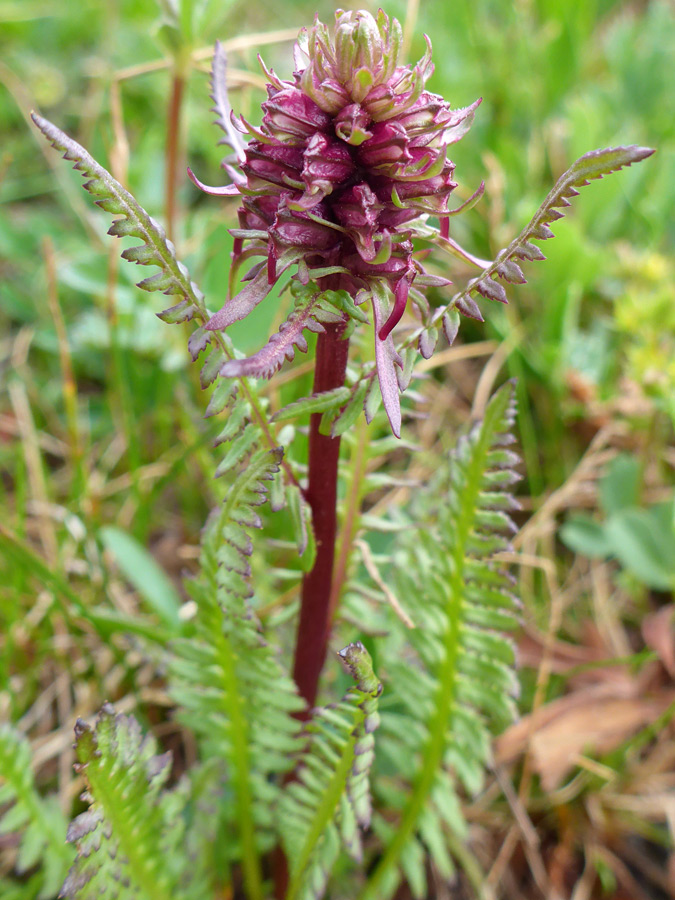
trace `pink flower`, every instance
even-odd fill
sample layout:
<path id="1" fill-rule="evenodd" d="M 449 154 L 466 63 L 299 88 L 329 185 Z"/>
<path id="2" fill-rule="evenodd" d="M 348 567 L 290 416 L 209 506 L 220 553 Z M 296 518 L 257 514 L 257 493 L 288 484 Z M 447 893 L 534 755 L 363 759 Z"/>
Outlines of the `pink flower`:
<path id="1" fill-rule="evenodd" d="M 235 186 L 212 191 L 242 198 L 234 251 L 235 265 L 242 255 L 267 257 L 267 285 L 256 267 L 251 271 L 247 285 L 205 327 L 216 330 L 248 314 L 289 266 L 300 266 L 294 277 L 305 281 L 313 269 L 340 272 L 340 286 L 359 302 L 377 293 L 377 341 L 391 343 L 391 331 L 402 318 L 411 286 L 424 291 L 425 284 L 449 281 L 429 278 L 415 255 L 413 221 L 426 213 L 444 220 L 450 215 L 448 201 L 457 184 L 452 180 L 454 165 L 447 157 L 447 147 L 468 130 L 479 101 L 464 109 L 454 111 L 444 99 L 424 89 L 433 69 L 430 44 L 417 66 L 402 66 L 398 60 L 402 34 L 399 23 L 382 13 L 337 11 L 333 33 L 320 21 L 301 33 L 295 48 L 296 71 L 290 83 L 267 71 L 269 82 L 260 130 L 232 118 L 237 128 L 251 139 L 246 147 L 237 146 L 240 176 L 232 163 L 226 166 L 235 179 Z M 385 354 L 377 352 L 376 359 L 400 360 L 391 345 Z M 388 413 L 394 401 L 383 394 Z M 380 384 L 393 380 L 380 371 Z M 394 300 L 388 314 L 386 295 Z"/>

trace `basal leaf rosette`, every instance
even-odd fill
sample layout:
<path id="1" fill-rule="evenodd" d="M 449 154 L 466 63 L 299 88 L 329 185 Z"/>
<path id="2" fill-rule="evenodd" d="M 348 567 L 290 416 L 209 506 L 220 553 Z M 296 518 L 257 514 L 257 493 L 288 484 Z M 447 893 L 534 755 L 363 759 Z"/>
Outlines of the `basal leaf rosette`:
<path id="1" fill-rule="evenodd" d="M 426 272 L 415 250 L 416 223 L 427 214 L 440 218 L 440 236 L 448 236 L 449 198 L 456 186 L 447 149 L 468 130 L 480 100 L 465 108 L 453 110 L 447 102 L 424 88 L 433 70 L 430 41 L 422 59 L 414 66 L 400 64 L 401 26 L 380 11 L 375 19 L 369 12 L 338 12 L 333 31 L 317 19 L 311 29 L 301 31 L 294 52 L 296 68 L 292 81 L 284 81 L 265 68 L 269 83 L 260 128 L 234 116 L 227 107 L 223 84 L 216 84 L 218 70 L 223 70 L 222 58 L 214 60 L 214 98 L 227 141 L 235 151 L 236 159 L 224 164 L 234 183 L 224 188 L 208 188 L 192 176 L 197 185 L 208 192 L 241 199 L 233 256 L 234 271 L 244 263 L 262 256 L 244 276 L 245 286 L 212 317 L 205 328 L 220 331 L 249 314 L 264 299 L 285 272 L 304 284 L 315 282 L 322 289 L 345 289 L 357 303 L 372 302 L 379 381 L 386 410 L 395 432 L 400 419 L 398 389 L 394 368 L 402 364 L 390 334 L 404 313 L 411 290 L 422 293 L 430 285 L 444 286 L 450 281 Z M 250 375 L 248 359 L 229 361 L 227 374 Z"/>

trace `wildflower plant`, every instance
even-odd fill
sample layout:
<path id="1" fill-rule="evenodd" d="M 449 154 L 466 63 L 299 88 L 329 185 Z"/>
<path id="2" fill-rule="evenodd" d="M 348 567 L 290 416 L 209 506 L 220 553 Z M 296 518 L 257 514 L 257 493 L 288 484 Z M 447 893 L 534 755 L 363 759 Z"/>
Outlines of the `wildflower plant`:
<path id="1" fill-rule="evenodd" d="M 170 693 L 178 716 L 198 741 L 199 761 L 169 787 L 169 759 L 133 720 L 105 704 L 95 724 L 76 724 L 76 765 L 87 782 L 86 807 L 67 830 L 77 855 L 66 877 L 67 860 L 51 841 L 33 838 L 42 808 L 30 781 L 10 777 L 1 797 L 11 805 L 4 830 L 26 829 L 24 857 L 34 864 L 43 858 L 47 873 L 34 896 L 52 897 L 56 866 L 64 868 L 64 897 L 211 898 L 227 892 L 253 900 L 271 895 L 297 900 L 330 896 L 389 898 L 404 879 L 415 897 L 427 897 L 427 871 L 451 881 L 466 833 L 460 798 L 480 790 L 490 758 L 490 733 L 513 718 L 516 689 L 513 648 L 507 634 L 517 623 L 517 600 L 501 558 L 515 527 L 514 386 L 503 385 L 453 451 L 447 467 L 386 527 L 400 531 L 389 557 L 402 608 L 371 606 L 362 593 L 346 591 L 355 561 L 365 475 L 348 501 L 337 554 L 340 437 L 361 428 L 360 452 L 367 457 L 367 429 L 382 403 L 393 436 L 373 441 L 373 453 L 384 452 L 402 433 L 400 394 L 409 385 L 417 355 L 431 356 L 442 329 L 451 344 L 462 314 L 483 321 L 476 296 L 506 303 L 503 282 L 524 283 L 521 261 L 545 258 L 534 241 L 552 237 L 551 225 L 583 184 L 649 156 L 649 148 L 625 147 L 589 152 L 564 173 L 523 232 L 491 261 L 476 257 L 451 238 L 450 218 L 481 199 L 483 184 L 463 202 L 452 203 L 457 182 L 448 149 L 468 132 L 480 100 L 458 110 L 425 88 L 432 71 L 431 44 L 414 67 L 401 60 L 402 28 L 383 13 L 337 11 L 333 29 L 318 21 L 298 38 L 290 81 L 264 68 L 268 83 L 259 126 L 233 114 L 226 92 L 226 55 L 216 45 L 211 86 L 217 121 L 232 152 L 223 165 L 231 183 L 208 188 L 191 172 L 192 181 L 209 194 L 238 200 L 229 292 L 214 313 L 161 227 L 87 151 L 42 117 L 32 115 L 37 127 L 82 173 L 97 205 L 116 217 L 108 233 L 141 241 L 121 254 L 132 263 L 160 268 L 138 286 L 169 295 L 178 302 L 158 314 L 167 323 L 193 322 L 188 351 L 203 358 L 201 385 L 213 388 L 205 415 L 223 417 L 217 473 L 228 486 L 203 531 L 199 574 L 187 583 L 193 615 L 176 621 L 165 651 Z M 252 531 L 263 526 L 262 507 L 268 500 L 275 511 L 286 505 L 296 526 L 303 570 L 293 663 L 284 658 L 282 628 L 263 627 L 255 615 L 261 604 L 251 575 Z M 317 334 L 312 394 L 275 410 L 250 379 L 271 377 L 297 350 L 308 351 L 308 332 Z M 277 332 L 250 358 L 236 350 L 227 328 L 251 313 L 279 283 L 289 288 L 288 315 Z M 348 602 L 350 639 L 339 653 L 352 683 L 341 700 L 315 707 L 329 641 Z M 310 414 L 305 470 L 282 443 L 278 424 Z M 477 269 L 476 276 L 451 297 L 444 263 L 457 258 Z M 10 758 L 21 743 L 12 731 L 1 731 L 0 754 Z M 372 351 L 356 363 L 349 351 L 365 334 Z M 355 619 L 363 622 L 363 643 L 353 634 Z"/>
<path id="2" fill-rule="evenodd" d="M 296 268 L 291 279 L 304 287 L 312 282 L 313 298 L 329 290 L 336 303 L 372 307 L 378 378 L 383 402 L 393 433 L 399 438 L 401 423 L 398 383 L 404 362 L 395 349 L 392 333 L 404 313 L 409 296 L 425 307 L 424 288 L 450 285 L 450 279 L 428 273 L 415 251 L 414 239 L 449 241 L 449 218 L 479 200 L 483 185 L 457 209 L 450 209 L 450 195 L 457 186 L 453 179 L 454 165 L 447 157 L 448 148 L 468 131 L 480 99 L 458 111 L 424 87 L 433 70 L 430 41 L 424 56 L 415 67 L 400 65 L 401 26 L 380 10 L 377 20 L 368 12 L 337 13 L 334 34 L 318 20 L 310 30 L 302 32 L 296 45 L 294 81 L 283 81 L 265 68 L 269 82 L 261 127 L 257 128 L 230 113 L 223 80 L 225 64 L 219 46 L 214 56 L 213 98 L 237 162 L 224 164 L 234 183 L 224 188 L 207 188 L 190 172 L 195 183 L 208 193 L 240 198 L 239 228 L 234 230 L 233 272 L 250 258 L 265 257 L 245 274 L 246 286 L 205 323 L 208 330 L 221 330 L 249 314 L 291 266 Z M 249 359 L 227 361 L 221 375 L 269 376 L 280 366 L 306 322 L 294 318 L 275 341 Z M 437 234 L 431 233 L 420 217 L 437 216 L 441 224 Z M 251 139 L 243 147 L 240 133 Z"/>

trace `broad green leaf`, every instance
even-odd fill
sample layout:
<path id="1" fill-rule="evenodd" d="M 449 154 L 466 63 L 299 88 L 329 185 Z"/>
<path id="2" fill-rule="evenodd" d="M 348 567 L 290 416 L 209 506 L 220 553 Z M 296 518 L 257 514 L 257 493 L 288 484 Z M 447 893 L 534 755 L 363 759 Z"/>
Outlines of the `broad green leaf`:
<path id="1" fill-rule="evenodd" d="M 560 528 L 559 535 L 564 544 L 576 553 L 592 558 L 600 558 L 612 555 L 612 546 L 605 529 L 605 525 L 594 520 L 587 516 L 579 515 L 571 518 Z"/>
<path id="2" fill-rule="evenodd" d="M 167 575 L 154 558 L 138 541 L 126 532 L 114 526 L 107 526 L 99 530 L 100 538 L 106 549 L 113 557 L 122 573 L 147 602 L 149 606 L 173 632 L 179 632 L 181 624 L 179 614 L 181 599 Z"/>
<path id="3" fill-rule="evenodd" d="M 626 509 L 609 518 L 606 527 L 607 534 L 612 544 L 613 552 L 624 567 L 635 574 L 645 585 L 660 590 L 669 590 L 675 587 L 675 537 L 672 531 L 664 531 L 658 515 L 654 515 L 652 510 Z"/>
<path id="4" fill-rule="evenodd" d="M 613 459 L 599 484 L 600 504 L 603 510 L 608 516 L 627 508 L 639 506 L 639 499 L 641 476 L 641 465 L 637 459 L 626 454 L 621 454 Z"/>

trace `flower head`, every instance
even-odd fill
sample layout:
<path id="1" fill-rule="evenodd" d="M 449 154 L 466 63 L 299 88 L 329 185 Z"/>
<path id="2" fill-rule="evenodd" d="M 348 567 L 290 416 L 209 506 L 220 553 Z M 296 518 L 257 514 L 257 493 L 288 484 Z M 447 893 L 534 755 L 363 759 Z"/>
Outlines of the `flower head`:
<path id="1" fill-rule="evenodd" d="M 375 19 L 369 12 L 338 12 L 332 33 L 318 18 L 310 29 L 302 31 L 295 46 L 296 69 L 292 81 L 281 81 L 271 70 L 260 129 L 230 115 L 235 127 L 250 140 L 245 147 L 237 134 L 229 139 L 239 158 L 239 167 L 226 166 L 236 183 L 225 189 L 205 189 L 228 196 L 240 196 L 239 228 L 235 230 L 234 264 L 257 255 L 267 257 L 266 276 L 258 266 L 249 273 L 247 285 L 212 318 L 206 328 L 220 329 L 243 317 L 262 301 L 281 274 L 296 264 L 295 278 L 306 283 L 317 271 L 319 282 L 329 274 L 339 276 L 339 286 L 360 302 L 371 296 L 377 325 L 376 343 L 389 342 L 388 354 L 376 353 L 378 368 L 385 357 L 392 365 L 399 362 L 389 336 L 403 314 L 411 287 L 423 288 L 425 283 L 448 284 L 447 279 L 429 279 L 416 256 L 413 243 L 415 220 L 428 213 L 441 219 L 441 234 L 447 234 L 448 201 L 456 185 L 447 150 L 469 127 L 480 99 L 465 109 L 453 110 L 444 99 L 424 89 L 433 70 L 430 41 L 422 59 L 414 66 L 402 65 L 399 58 L 402 34 L 400 24 L 380 11 Z M 393 295 L 393 309 L 385 308 Z"/>

